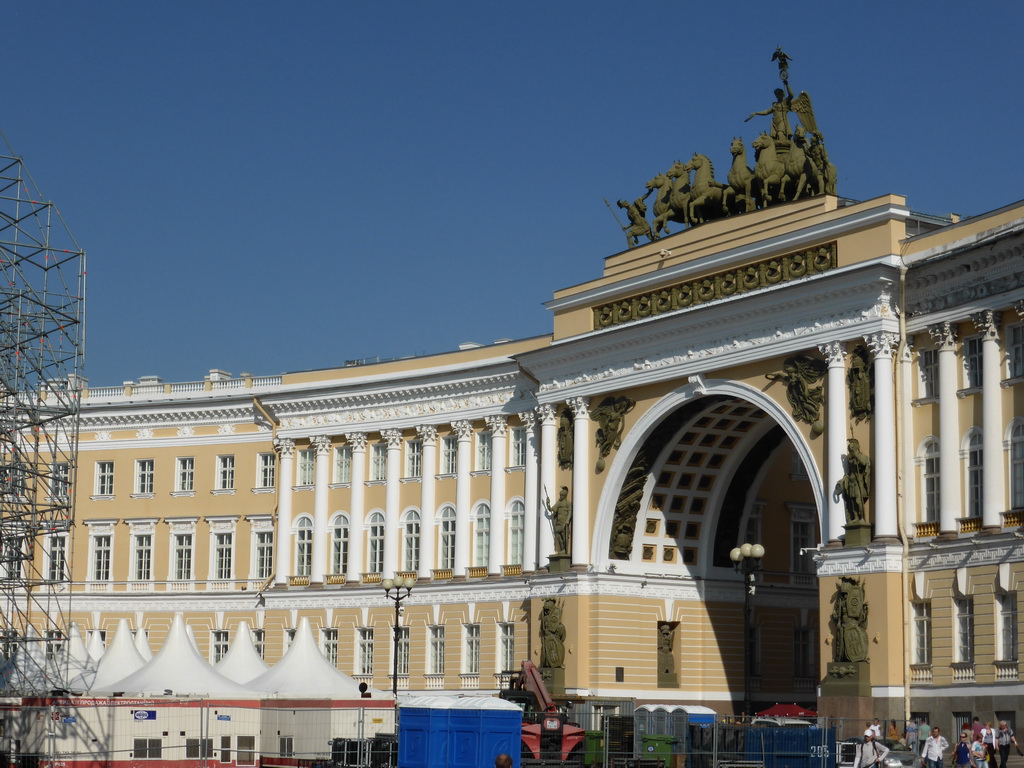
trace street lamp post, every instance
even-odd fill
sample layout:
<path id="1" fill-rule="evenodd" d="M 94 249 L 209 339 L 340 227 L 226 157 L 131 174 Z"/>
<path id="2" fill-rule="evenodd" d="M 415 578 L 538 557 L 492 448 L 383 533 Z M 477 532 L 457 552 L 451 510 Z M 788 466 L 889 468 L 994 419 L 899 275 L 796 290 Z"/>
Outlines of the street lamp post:
<path id="1" fill-rule="evenodd" d="M 744 543 L 730 551 L 730 558 L 734 563 L 735 569 L 743 574 L 744 585 L 743 632 L 744 689 L 743 715 L 749 716 L 752 710 L 751 699 L 751 663 L 749 643 L 751 620 L 751 609 L 750 598 L 755 594 L 756 588 L 754 574 L 761 570 L 761 561 L 766 551 L 761 544 Z"/>
<path id="2" fill-rule="evenodd" d="M 400 629 L 401 602 L 410 595 L 416 581 L 415 577 L 404 577 L 396 574 L 395 579 L 384 579 L 381 584 L 385 591 L 387 598 L 393 601 L 395 606 L 395 616 L 393 632 L 393 665 L 392 690 L 397 702 Z M 406 590 L 403 595 L 402 589 Z"/>

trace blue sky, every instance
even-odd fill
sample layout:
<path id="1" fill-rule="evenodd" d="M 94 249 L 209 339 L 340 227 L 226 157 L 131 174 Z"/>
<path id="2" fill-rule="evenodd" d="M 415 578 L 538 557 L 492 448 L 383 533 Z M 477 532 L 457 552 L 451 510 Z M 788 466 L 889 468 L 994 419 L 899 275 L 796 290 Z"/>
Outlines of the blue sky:
<path id="1" fill-rule="evenodd" d="M 604 257 L 621 250 L 625 240 L 602 200 L 641 195 L 646 180 L 697 150 L 710 156 L 724 179 L 733 135 L 750 142 L 769 118 L 743 123 L 749 112 L 769 107 L 779 77 L 770 55 L 779 44 L 793 57 L 790 79 L 795 91 L 808 90 L 839 177 L 838 193 L 859 200 L 890 192 L 907 195 L 913 210 L 978 214 L 1022 198 L 1022 4 L 888 1 L 835 3 L 533 2 L 59 2 L 39 1 L 7 7 L 6 78 L 0 126 L 46 196 L 55 201 L 89 258 L 86 374 L 95 387 L 153 374 L 175 382 L 200 379 L 211 367 L 262 374 L 331 367 L 353 358 L 433 353 L 464 343 L 548 333 L 551 319 L 542 305 L 554 290 L 597 277 Z"/>

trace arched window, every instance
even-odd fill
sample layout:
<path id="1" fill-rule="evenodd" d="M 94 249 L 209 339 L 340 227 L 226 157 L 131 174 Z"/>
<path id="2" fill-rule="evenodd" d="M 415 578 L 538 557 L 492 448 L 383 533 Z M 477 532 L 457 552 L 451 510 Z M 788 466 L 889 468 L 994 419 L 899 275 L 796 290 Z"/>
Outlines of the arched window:
<path id="1" fill-rule="evenodd" d="M 524 541 L 525 507 L 522 501 L 517 501 L 512 503 L 510 511 L 509 563 L 515 565 L 522 565 L 524 556 Z"/>
<path id="2" fill-rule="evenodd" d="M 1011 433 L 1010 445 L 1011 449 L 1010 456 L 1011 506 L 1015 510 L 1024 507 L 1024 424 L 1018 423 L 1013 426 Z"/>
<path id="3" fill-rule="evenodd" d="M 940 494 L 939 471 L 939 442 L 934 439 L 928 439 L 925 443 L 923 449 L 923 506 L 925 522 L 937 522 L 939 516 Z"/>
<path id="4" fill-rule="evenodd" d="M 419 512 L 411 510 L 406 513 L 403 522 L 403 571 L 418 571 L 420 563 L 420 529 L 421 525 Z"/>
<path id="5" fill-rule="evenodd" d="M 368 567 L 370 573 L 379 573 L 383 572 L 385 522 L 383 513 L 375 512 L 369 516 L 369 534 Z"/>
<path id="6" fill-rule="evenodd" d="M 439 544 L 439 556 L 438 561 L 441 569 L 449 569 L 454 568 L 455 557 L 456 515 L 454 508 L 446 505 L 442 510 L 439 516 L 440 531 Z"/>
<path id="7" fill-rule="evenodd" d="M 490 528 L 491 522 L 489 505 L 482 503 L 477 506 L 475 513 L 475 528 L 474 532 L 475 548 L 475 566 L 485 568 L 488 564 L 490 548 Z"/>
<path id="8" fill-rule="evenodd" d="M 347 574 L 349 543 L 349 518 L 342 513 L 333 517 L 331 529 L 331 574 Z"/>
<path id="9" fill-rule="evenodd" d="M 981 431 L 973 431 L 968 440 L 967 467 L 968 509 L 968 517 L 982 517 L 983 474 L 983 452 L 982 448 L 983 440 Z"/>
<path id="10" fill-rule="evenodd" d="M 308 577 L 311 573 L 313 537 L 313 523 L 309 518 L 303 517 L 296 522 L 296 552 L 295 565 L 296 575 Z"/>

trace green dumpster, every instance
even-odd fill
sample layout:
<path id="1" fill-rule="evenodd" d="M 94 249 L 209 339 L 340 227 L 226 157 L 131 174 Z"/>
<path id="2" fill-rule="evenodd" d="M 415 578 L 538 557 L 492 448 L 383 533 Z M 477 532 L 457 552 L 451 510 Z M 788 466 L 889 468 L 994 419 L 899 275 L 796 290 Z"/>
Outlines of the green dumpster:
<path id="1" fill-rule="evenodd" d="M 587 766 L 600 766 L 603 762 L 603 731 L 599 730 L 585 730 L 584 749 L 584 764 Z"/>
<path id="2" fill-rule="evenodd" d="M 664 765 L 668 766 L 672 764 L 674 737 L 669 735 L 653 734 L 643 734 L 641 744 L 641 751 L 638 757 L 642 760 L 659 759 L 664 761 Z"/>

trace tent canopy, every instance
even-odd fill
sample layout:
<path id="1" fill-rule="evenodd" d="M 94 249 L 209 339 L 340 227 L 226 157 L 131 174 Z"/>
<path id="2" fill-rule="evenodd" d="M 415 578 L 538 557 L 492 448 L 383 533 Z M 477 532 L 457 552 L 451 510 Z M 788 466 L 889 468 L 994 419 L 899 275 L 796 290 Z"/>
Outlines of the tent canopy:
<path id="1" fill-rule="evenodd" d="M 794 704 L 777 704 L 765 710 L 756 713 L 757 716 L 776 717 L 817 717 L 817 711 Z"/>

